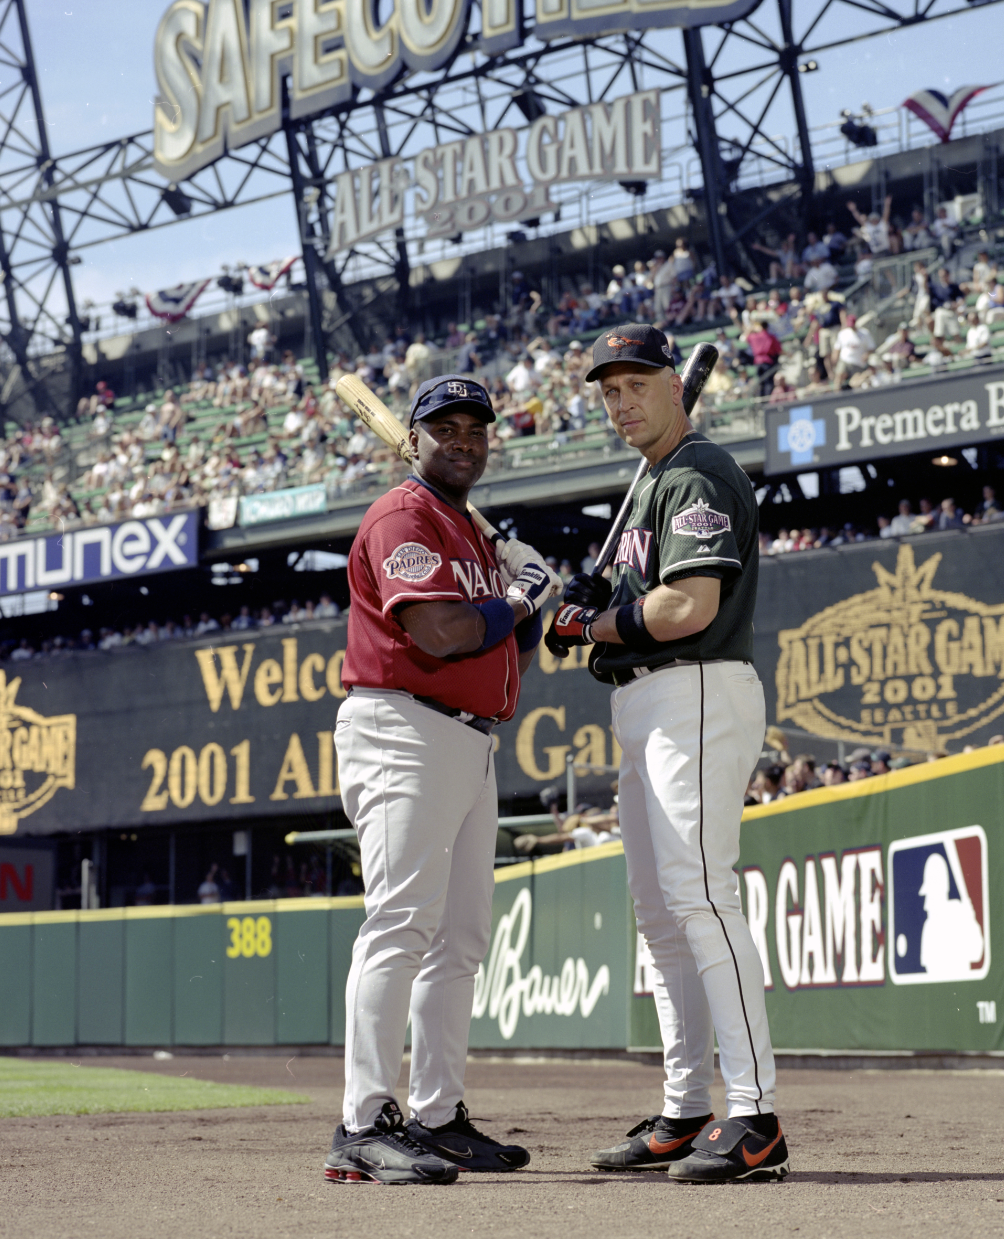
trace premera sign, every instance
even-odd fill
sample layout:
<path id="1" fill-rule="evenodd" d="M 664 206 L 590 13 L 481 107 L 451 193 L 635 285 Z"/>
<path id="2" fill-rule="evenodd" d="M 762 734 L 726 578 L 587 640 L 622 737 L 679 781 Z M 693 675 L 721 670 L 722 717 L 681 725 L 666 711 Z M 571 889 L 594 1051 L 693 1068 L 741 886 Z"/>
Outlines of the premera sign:
<path id="1" fill-rule="evenodd" d="M 852 463 L 884 457 L 963 446 L 982 442 L 1004 435 L 1004 369 L 976 367 L 920 383 L 896 384 L 865 391 L 850 391 L 802 405 L 788 405 L 767 409 L 765 474 L 770 475 Z"/>
<path id="2" fill-rule="evenodd" d="M 522 0 L 485 0 L 476 8 L 469 0 L 393 0 L 381 25 L 367 0 L 208 0 L 175 0 L 163 16 L 157 31 L 154 56 L 158 90 L 154 116 L 154 160 L 159 172 L 175 181 L 183 179 L 229 151 L 278 130 L 282 123 L 282 79 L 289 78 L 289 114 L 294 120 L 351 102 L 359 88 L 381 90 L 408 71 L 432 72 L 448 66 L 467 35 L 472 9 L 480 13 L 480 32 L 470 48 L 493 56 L 524 41 Z M 618 0 L 598 5 L 589 0 L 537 0 L 533 35 L 545 39 L 666 26 L 687 26 L 735 20 L 752 11 L 760 0 Z"/>

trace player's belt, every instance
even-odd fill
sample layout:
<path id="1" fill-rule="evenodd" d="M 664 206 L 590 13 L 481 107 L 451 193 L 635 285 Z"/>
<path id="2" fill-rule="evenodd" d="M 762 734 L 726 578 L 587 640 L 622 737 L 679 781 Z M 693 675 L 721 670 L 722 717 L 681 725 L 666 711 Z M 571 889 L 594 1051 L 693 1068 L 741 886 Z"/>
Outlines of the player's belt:
<path id="1" fill-rule="evenodd" d="M 640 666 L 610 673 L 616 687 L 623 687 L 649 675 L 680 666 L 711 665 L 724 662 L 737 661 L 747 662 L 747 660 L 713 659 L 705 660 L 698 660 L 677 659 L 652 667 Z"/>
<path id="2" fill-rule="evenodd" d="M 414 700 L 448 717 L 456 719 L 465 725 L 486 735 L 490 735 L 498 719 L 480 716 L 447 705 L 429 697 L 414 695 Z"/>

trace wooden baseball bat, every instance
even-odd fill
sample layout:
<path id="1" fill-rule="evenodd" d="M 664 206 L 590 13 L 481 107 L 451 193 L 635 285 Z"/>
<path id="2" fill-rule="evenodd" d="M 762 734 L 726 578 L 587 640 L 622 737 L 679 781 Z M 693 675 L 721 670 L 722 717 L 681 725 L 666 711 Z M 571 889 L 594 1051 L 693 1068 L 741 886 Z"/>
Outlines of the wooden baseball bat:
<path id="1" fill-rule="evenodd" d="M 336 383 L 336 394 L 366 425 L 406 463 L 412 463 L 412 457 L 407 431 L 400 421 L 382 401 L 355 375 L 345 374 Z M 473 521 L 485 536 L 497 543 L 506 541 L 504 535 L 494 528 L 476 508 L 468 503 L 468 510 Z"/>
<path id="2" fill-rule="evenodd" d="M 719 353 L 715 346 L 707 342 L 700 342 L 694 346 L 682 372 L 683 386 L 682 402 L 685 413 L 690 415 L 707 380 L 718 361 Z M 612 560 L 630 515 L 635 491 L 651 467 L 648 461 L 643 456 L 615 519 L 603 544 L 592 573 L 593 576 L 601 576 Z M 567 648 L 559 646 L 555 652 L 558 657 L 565 657 L 569 652 Z"/>

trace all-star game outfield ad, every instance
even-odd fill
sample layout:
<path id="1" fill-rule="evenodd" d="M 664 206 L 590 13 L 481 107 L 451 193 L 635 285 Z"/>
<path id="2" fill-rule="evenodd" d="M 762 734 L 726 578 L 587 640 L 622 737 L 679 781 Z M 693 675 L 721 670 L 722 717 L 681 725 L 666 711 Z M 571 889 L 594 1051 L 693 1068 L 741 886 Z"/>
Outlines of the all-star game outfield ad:
<path id="1" fill-rule="evenodd" d="M 713 1239 L 743 1233 L 826 1239 L 998 1236 L 1004 1227 L 1004 910 L 1004 109 L 997 0 L 378 0 L 107 0 L 99 6 L 0 0 L 0 1228 L 16 1239 L 547 1238 L 570 1228 L 587 1239 Z"/>

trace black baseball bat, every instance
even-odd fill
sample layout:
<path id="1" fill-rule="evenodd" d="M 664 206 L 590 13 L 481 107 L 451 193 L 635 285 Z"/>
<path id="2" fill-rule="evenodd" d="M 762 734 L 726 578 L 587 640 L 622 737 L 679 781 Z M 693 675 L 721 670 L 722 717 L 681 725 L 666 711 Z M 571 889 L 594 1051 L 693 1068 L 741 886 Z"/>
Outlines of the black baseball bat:
<path id="1" fill-rule="evenodd" d="M 697 342 L 689 356 L 682 373 L 683 387 L 682 402 L 685 413 L 690 415 L 705 384 L 719 358 L 719 352 L 715 346 L 707 342 Z M 643 457 L 602 547 L 591 575 L 595 577 L 601 576 L 612 561 L 632 508 L 633 496 L 638 485 L 651 468 L 649 462 Z M 566 657 L 569 649 L 559 645 L 554 652 L 559 657 Z"/>

